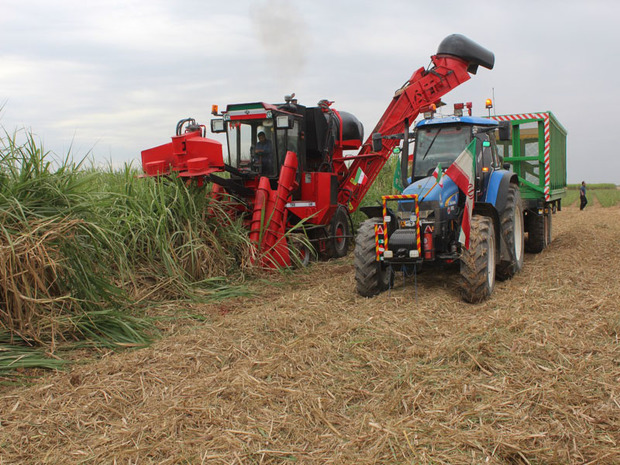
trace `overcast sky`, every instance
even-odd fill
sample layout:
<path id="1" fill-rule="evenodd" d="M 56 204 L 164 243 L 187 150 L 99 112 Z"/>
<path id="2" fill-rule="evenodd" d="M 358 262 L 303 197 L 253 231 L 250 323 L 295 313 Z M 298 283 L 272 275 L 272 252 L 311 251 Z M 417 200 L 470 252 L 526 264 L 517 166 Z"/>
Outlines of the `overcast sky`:
<path id="1" fill-rule="evenodd" d="M 96 162 L 139 163 L 141 150 L 170 141 L 178 120 L 190 116 L 208 126 L 211 105 L 257 101 L 281 103 L 284 95 L 295 91 L 300 103 L 312 106 L 324 97 L 335 101 L 334 107 L 354 114 L 363 122 L 367 137 L 395 92 L 418 67 L 426 67 L 442 39 L 453 33 L 462 33 L 495 53 L 495 70 L 480 69 L 477 75 L 442 99 L 451 107 L 454 102 L 473 101 L 475 114 L 485 115 L 484 101 L 494 93 L 497 114 L 552 111 L 568 132 L 568 182 L 620 182 L 618 144 L 614 142 L 620 108 L 620 1 L 508 1 L 328 0 L 297 1 L 289 0 L 176 1 L 152 0 L 30 0 L 2 0 L 0 21 L 0 123 L 8 133 L 26 127 L 42 140 L 46 149 L 63 156 L 70 147 L 78 158 L 91 150 Z"/>

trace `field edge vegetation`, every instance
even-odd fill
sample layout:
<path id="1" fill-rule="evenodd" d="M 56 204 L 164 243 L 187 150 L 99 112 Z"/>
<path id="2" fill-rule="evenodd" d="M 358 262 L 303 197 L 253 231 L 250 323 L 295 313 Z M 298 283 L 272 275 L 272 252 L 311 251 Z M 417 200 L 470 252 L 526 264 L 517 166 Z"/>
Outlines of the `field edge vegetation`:
<path id="1" fill-rule="evenodd" d="M 75 162 L 71 150 L 62 158 L 48 152 L 30 131 L 17 131 L 11 134 L 5 131 L 0 139 L 0 283 L 3 299 L 0 308 L 0 376 L 24 367 L 57 368 L 64 365 L 57 353 L 69 344 L 73 347 L 137 347 L 147 345 L 157 334 L 156 324 L 144 311 L 151 303 L 178 299 L 205 301 L 249 293 L 243 282 L 251 251 L 247 233 L 240 220 L 230 217 L 221 202 L 212 202 L 207 188 L 186 185 L 178 180 L 139 178 L 137 170 L 127 164 L 121 170 L 93 168 L 87 156 Z"/>

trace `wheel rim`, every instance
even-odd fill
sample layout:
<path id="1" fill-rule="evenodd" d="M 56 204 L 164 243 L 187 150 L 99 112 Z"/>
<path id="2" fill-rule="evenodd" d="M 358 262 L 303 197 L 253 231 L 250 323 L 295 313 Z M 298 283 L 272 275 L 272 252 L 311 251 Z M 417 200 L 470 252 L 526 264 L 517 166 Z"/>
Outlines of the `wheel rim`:
<path id="1" fill-rule="evenodd" d="M 346 239 L 345 235 L 346 229 L 344 225 L 339 221 L 334 229 L 334 237 L 333 239 L 334 247 L 338 255 L 342 255 L 346 246 Z"/>
<path id="2" fill-rule="evenodd" d="M 300 249 L 299 251 L 299 255 L 300 263 L 302 267 L 306 267 L 309 264 L 310 260 L 310 255 L 309 251 L 305 245 L 303 245 Z"/>
<path id="3" fill-rule="evenodd" d="M 344 230 L 343 226 L 340 222 L 337 226 L 335 236 L 335 240 L 337 245 L 341 245 L 344 241 Z"/>
<path id="4" fill-rule="evenodd" d="M 514 229 L 515 257 L 516 262 L 521 262 L 523 254 L 524 236 L 523 219 L 522 212 L 518 209 L 515 210 Z"/>

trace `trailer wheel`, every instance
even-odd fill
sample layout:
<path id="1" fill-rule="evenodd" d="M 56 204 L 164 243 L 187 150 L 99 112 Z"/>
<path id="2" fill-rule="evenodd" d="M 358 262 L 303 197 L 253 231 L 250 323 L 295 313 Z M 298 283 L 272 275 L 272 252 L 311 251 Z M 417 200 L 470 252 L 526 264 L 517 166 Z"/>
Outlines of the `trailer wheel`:
<path id="1" fill-rule="evenodd" d="M 335 257 L 336 258 L 344 257 L 348 252 L 351 242 L 351 231 L 348 212 L 345 207 L 339 205 L 330 223 L 329 232 L 328 246 L 327 250 L 329 258 Z"/>
<path id="2" fill-rule="evenodd" d="M 481 302 L 492 294 L 495 283 L 495 266 L 496 244 L 493 222 L 490 218 L 481 216 L 473 216 L 471 224 L 470 237 L 470 250 L 463 249 L 460 261 L 460 285 L 462 297 L 466 302 L 473 303 Z"/>
<path id="3" fill-rule="evenodd" d="M 546 228 L 546 242 L 545 247 L 547 247 L 551 244 L 552 238 L 552 215 L 551 208 L 548 213 L 544 216 L 546 216 L 546 220 L 545 224 Z"/>
<path id="4" fill-rule="evenodd" d="M 496 270 L 498 279 L 503 280 L 511 278 L 516 273 L 522 269 L 524 256 L 524 232 L 523 213 L 519 189 L 517 185 L 510 184 L 507 195 L 506 206 L 501 215 L 500 221 L 501 233 L 507 246 L 510 259 L 499 263 Z"/>
<path id="5" fill-rule="evenodd" d="M 376 260 L 375 235 L 375 226 L 382 221 L 379 219 L 368 219 L 360 224 L 357 234 L 355 244 L 354 259 L 356 286 L 358 294 L 365 297 L 370 297 L 378 294 L 388 289 L 393 278 L 393 272 L 381 262 Z"/>
<path id="6" fill-rule="evenodd" d="M 548 236 L 547 229 L 548 227 L 546 217 L 548 215 L 539 215 L 530 211 L 526 218 L 528 234 L 527 240 L 525 242 L 525 250 L 529 253 L 539 253 L 547 247 L 548 243 Z"/>

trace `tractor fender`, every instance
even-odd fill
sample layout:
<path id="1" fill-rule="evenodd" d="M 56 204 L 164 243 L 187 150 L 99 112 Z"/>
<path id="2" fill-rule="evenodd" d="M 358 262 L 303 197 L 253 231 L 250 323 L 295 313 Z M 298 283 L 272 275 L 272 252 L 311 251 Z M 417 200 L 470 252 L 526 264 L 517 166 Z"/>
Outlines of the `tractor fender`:
<path id="1" fill-rule="evenodd" d="M 503 211 L 506 205 L 506 202 L 509 185 L 514 182 L 515 184 L 519 182 L 516 174 L 510 171 L 503 170 L 492 171 L 487 187 L 484 202 L 492 205 L 499 214 Z"/>
<path id="2" fill-rule="evenodd" d="M 495 228 L 496 242 L 499 252 L 496 256 L 500 261 L 510 259 L 510 253 L 506 241 L 501 233 L 500 217 L 506 206 L 508 189 L 511 183 L 518 183 L 518 179 L 516 174 L 510 171 L 503 170 L 492 171 L 488 184 L 484 201 L 475 204 L 474 211 L 480 211 L 480 213 L 492 218 Z"/>

